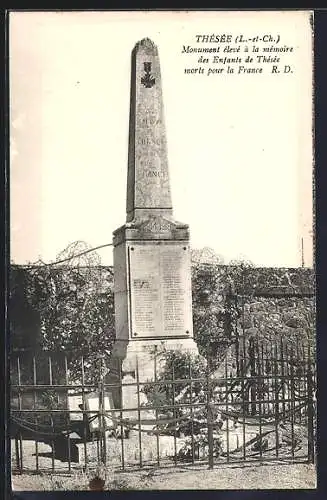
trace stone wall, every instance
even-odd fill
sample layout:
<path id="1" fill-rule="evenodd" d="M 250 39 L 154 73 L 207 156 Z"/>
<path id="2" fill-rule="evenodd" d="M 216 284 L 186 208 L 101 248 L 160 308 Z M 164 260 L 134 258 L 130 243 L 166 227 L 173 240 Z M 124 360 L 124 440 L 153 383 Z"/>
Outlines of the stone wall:
<path id="1" fill-rule="evenodd" d="M 264 337 L 281 334 L 293 340 L 300 337 L 304 339 L 309 335 L 313 336 L 315 297 L 314 270 L 306 268 L 283 269 L 277 268 L 263 268 L 202 264 L 194 264 L 192 271 L 193 317 L 195 334 L 201 342 L 201 335 L 205 333 L 212 336 L 213 329 L 220 332 L 217 337 L 226 337 L 235 335 L 236 329 L 247 334 L 258 334 Z M 21 266 L 13 266 L 11 272 L 11 294 L 10 307 L 12 347 L 34 349 L 39 339 L 41 319 L 37 309 L 37 300 L 32 306 L 27 287 L 28 268 Z M 108 296 L 109 301 L 113 300 L 112 288 L 113 284 L 112 268 L 107 267 L 106 280 L 102 280 L 102 288 L 96 292 Z M 53 268 L 54 273 L 69 273 L 69 268 Z M 92 274 L 98 271 L 94 268 Z"/>

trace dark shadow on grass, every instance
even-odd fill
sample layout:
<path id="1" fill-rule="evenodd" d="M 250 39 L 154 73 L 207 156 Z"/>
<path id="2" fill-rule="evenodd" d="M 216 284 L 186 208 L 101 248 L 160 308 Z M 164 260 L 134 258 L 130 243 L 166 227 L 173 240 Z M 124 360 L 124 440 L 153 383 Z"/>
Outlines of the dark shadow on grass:
<path id="1" fill-rule="evenodd" d="M 159 466 L 155 465 L 151 465 L 140 467 L 127 468 L 123 470 L 116 470 L 115 473 L 120 474 L 133 474 L 137 473 L 145 477 L 158 477 L 167 475 L 167 471 L 175 473 L 196 472 L 202 472 L 209 469 L 208 463 L 204 462 L 196 464 L 188 463 L 189 464 L 178 463 L 177 465 L 173 464 L 167 464 Z M 296 460 L 288 458 L 280 458 L 282 457 L 269 460 L 236 461 L 226 462 L 216 462 L 212 470 L 217 471 L 217 470 L 254 468 L 267 467 L 267 468 L 282 465 L 280 466 L 290 465 L 300 465 L 298 464 L 308 465 L 308 462 L 302 459 Z"/>

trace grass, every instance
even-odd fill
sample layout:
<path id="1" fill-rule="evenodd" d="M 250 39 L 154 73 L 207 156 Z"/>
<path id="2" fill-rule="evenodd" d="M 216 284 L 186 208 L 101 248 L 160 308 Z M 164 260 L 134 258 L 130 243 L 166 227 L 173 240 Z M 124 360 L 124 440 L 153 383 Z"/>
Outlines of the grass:
<path id="1" fill-rule="evenodd" d="M 279 461 L 278 465 L 275 461 L 268 463 L 269 453 L 266 454 L 266 462 L 247 462 L 240 464 L 232 463 L 228 464 L 221 462 L 216 464 L 214 470 L 208 470 L 208 466 L 197 464 L 197 466 L 183 465 L 173 466 L 172 461 L 168 459 L 173 450 L 173 438 L 165 436 L 160 436 L 160 449 L 162 457 L 162 464 L 160 468 L 154 465 L 140 470 L 136 469 L 139 457 L 139 437 L 137 432 L 132 432 L 130 438 L 124 442 L 126 464 L 134 465 L 134 469 L 119 472 L 121 449 L 121 442 L 113 438 L 108 439 L 107 462 L 112 465 L 106 468 L 97 466 L 98 460 L 96 443 L 88 443 L 89 466 L 95 468 L 84 473 L 80 468 L 68 474 L 67 463 L 56 459 L 54 465 L 57 473 L 51 472 L 51 447 L 39 442 L 39 469 L 50 469 L 45 473 L 41 474 L 25 473 L 21 475 L 13 475 L 13 491 L 42 491 L 75 490 L 84 491 L 90 489 L 90 481 L 97 476 L 104 481 L 104 490 L 156 490 L 211 489 L 215 490 L 236 489 L 311 489 L 316 487 L 316 472 L 314 466 L 303 463 L 294 464 L 282 460 L 282 456 L 286 457 L 280 448 Z M 144 433 L 142 437 L 142 456 L 148 460 L 156 461 L 157 438 Z M 35 442 L 24 441 L 24 466 L 32 471 L 35 467 Z M 290 458 L 289 446 L 285 447 L 289 458 Z M 307 447 L 305 439 L 302 446 Z M 81 463 L 84 463 L 83 456 L 83 449 Z"/>
<path id="2" fill-rule="evenodd" d="M 101 476 L 105 481 L 104 490 L 157 490 L 210 489 L 215 490 L 238 489 L 316 489 L 316 471 L 314 465 L 304 464 L 277 464 L 257 463 L 248 465 L 244 464 L 240 466 L 230 464 L 222 465 L 211 470 L 206 466 L 183 466 L 127 472 L 116 472 L 110 469 L 86 473 L 80 472 L 68 476 L 58 475 L 29 475 L 25 474 L 13 476 L 13 491 L 26 491 L 89 490 L 89 483 L 96 475 Z"/>

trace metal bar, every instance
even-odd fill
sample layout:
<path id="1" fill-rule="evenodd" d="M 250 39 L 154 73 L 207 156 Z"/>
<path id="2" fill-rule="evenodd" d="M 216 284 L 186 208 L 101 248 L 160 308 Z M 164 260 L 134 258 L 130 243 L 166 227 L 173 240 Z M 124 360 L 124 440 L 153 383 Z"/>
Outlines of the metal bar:
<path id="1" fill-rule="evenodd" d="M 284 358 L 284 350 L 283 341 L 281 337 L 280 342 L 281 364 L 281 375 L 283 379 L 281 380 L 282 386 L 282 405 L 283 421 L 285 418 L 285 410 L 286 412 L 285 403 L 285 382 L 284 377 L 285 373 Z"/>
<path id="2" fill-rule="evenodd" d="M 239 332 L 238 323 L 236 319 L 235 339 L 235 348 L 236 368 L 236 372 L 237 376 L 240 376 L 240 349 Z M 238 309 L 237 296 L 235 296 L 234 299 L 235 306 L 236 312 Z M 230 295 L 231 293 L 231 288 L 229 291 Z"/>
<path id="3" fill-rule="evenodd" d="M 268 375 L 266 380 L 267 384 L 268 393 L 267 394 L 267 411 L 268 415 L 272 414 L 270 405 L 271 401 L 272 387 L 272 375 Z M 265 343 L 264 350 L 264 351 L 265 372 L 273 374 L 272 373 L 271 365 L 271 361 L 268 357 L 267 345 Z"/>
<path id="4" fill-rule="evenodd" d="M 97 458 L 98 464 L 100 460 L 99 459 L 101 456 L 101 451 L 100 446 L 99 437 L 98 435 L 96 440 L 97 452 Z"/>
<path id="5" fill-rule="evenodd" d="M 39 469 L 39 463 L 38 446 L 38 442 L 36 438 L 35 440 L 35 447 L 36 467 L 36 471 L 40 470 Z M 37 383 L 36 364 L 35 355 L 34 357 L 33 355 L 33 383 L 35 387 Z M 34 398 L 33 396 L 34 409 L 37 409 L 36 398 L 36 392 L 34 389 L 33 394 Z M 35 415 L 34 422 L 37 428 L 38 422 L 38 420 L 37 415 Z"/>
<path id="6" fill-rule="evenodd" d="M 259 374 L 258 372 L 259 379 L 261 382 L 263 386 L 263 391 L 259 398 L 264 400 L 266 399 L 265 396 L 266 392 L 265 390 L 266 388 L 264 384 L 264 380 L 261 379 L 261 374 L 265 374 L 264 357 L 263 345 L 261 342 L 260 349 L 260 365 L 261 369 Z M 261 409 L 263 415 L 267 414 L 266 413 L 266 406 L 265 402 L 264 402 Z"/>
<path id="7" fill-rule="evenodd" d="M 308 399 L 308 463 L 314 463 L 315 459 L 314 454 L 315 456 L 314 443 L 314 416 L 313 393 L 313 377 L 311 363 L 312 365 L 311 357 L 311 353 L 310 346 L 308 343 L 308 356 L 307 377 Z"/>
<path id="8" fill-rule="evenodd" d="M 245 409 L 246 400 L 245 393 L 245 375 L 243 372 L 243 377 L 241 382 L 242 402 L 243 402 L 242 407 L 243 424 L 242 428 L 243 446 L 243 458 L 245 461 L 246 457 L 246 451 L 245 446 L 246 440 L 245 431 L 245 427 L 244 423 L 246 414 Z"/>
<path id="9" fill-rule="evenodd" d="M 21 467 L 20 455 L 19 444 L 19 430 L 17 429 L 15 433 L 15 451 L 16 467 L 18 472 L 22 474 Z M 19 363 L 18 358 L 17 356 L 16 363 L 17 373 L 18 383 L 20 378 L 19 375 Z M 20 396 L 20 392 L 18 389 L 18 394 L 17 398 L 18 408 L 19 409 L 21 405 L 20 406 L 19 400 Z M 14 372 L 14 368 L 12 365 L 12 369 Z"/>
<path id="10" fill-rule="evenodd" d="M 289 415 L 292 410 L 293 406 L 292 405 L 292 398 L 290 402 L 289 399 L 290 394 L 291 396 L 291 382 L 292 378 L 290 372 L 290 354 L 289 352 L 287 343 L 286 342 L 285 349 L 285 355 L 286 365 L 285 367 L 286 377 L 285 381 L 287 385 L 287 399 L 285 396 L 285 403 L 287 406 L 287 415 L 288 413 Z M 286 417 L 285 415 L 284 420 Z"/>
<path id="11" fill-rule="evenodd" d="M 141 468 L 143 466 L 142 455 L 142 439 L 141 424 L 141 420 L 140 399 L 140 392 L 139 373 L 138 356 L 136 356 L 136 379 L 137 395 L 138 419 L 139 439 L 139 464 Z"/>
<path id="12" fill-rule="evenodd" d="M 61 390 L 72 388 L 72 385 L 56 384 L 36 384 L 35 386 L 32 384 L 24 384 L 18 385 L 13 384 L 11 387 L 15 389 L 20 387 L 27 390 L 38 390 L 42 390 L 52 387 L 50 388 L 57 389 L 63 389 Z M 96 389 L 98 385 L 94 384 L 90 385 L 86 384 L 84 386 L 81 384 L 74 384 L 73 388 L 78 389 L 86 388 L 91 389 Z"/>
<path id="13" fill-rule="evenodd" d="M 172 387 L 172 393 L 173 413 L 173 418 L 176 419 L 176 415 L 175 398 L 175 385 L 173 382 Z M 174 427 L 174 460 L 175 466 L 177 463 L 177 455 L 176 436 L 176 424 Z M 174 382 L 175 376 L 174 364 L 172 367 L 172 379 Z"/>
<path id="14" fill-rule="evenodd" d="M 34 355 L 33 358 L 33 385 L 36 386 L 37 384 L 36 366 L 36 360 Z"/>
<path id="15" fill-rule="evenodd" d="M 294 362 L 293 349 L 292 347 L 290 354 L 290 363 L 291 393 L 291 454 L 293 459 L 294 457 L 294 412 L 293 414 L 294 408 L 294 399 L 295 395 L 294 390 Z"/>
<path id="16" fill-rule="evenodd" d="M 245 327 L 244 323 L 245 315 L 245 279 L 244 272 L 245 274 L 244 268 L 245 267 L 241 266 L 242 292 L 242 331 L 243 351 L 243 365 L 242 374 L 243 378 L 246 374 L 244 372 L 244 365 L 246 362 L 246 354 L 245 333 Z"/>
<path id="17" fill-rule="evenodd" d="M 98 423 L 97 442 L 98 458 L 99 462 L 102 462 L 103 457 L 102 456 L 103 451 L 102 446 L 102 412 L 101 391 L 101 369 L 100 360 L 98 360 L 97 363 L 99 377 L 98 382 L 97 392 L 98 396 L 98 408 L 97 417 Z"/>
<path id="18" fill-rule="evenodd" d="M 191 438 L 192 458 L 192 463 L 193 465 L 195 460 L 194 443 L 194 417 L 193 396 L 193 390 L 192 373 L 191 358 L 189 361 L 189 372 L 190 386 L 190 390 L 191 418 Z"/>
<path id="19" fill-rule="evenodd" d="M 300 344 L 296 343 L 296 352 L 298 368 L 297 373 L 298 375 L 300 372 L 300 376 L 301 376 L 303 369 L 302 365 L 302 361 L 300 351 L 299 345 Z M 297 423 L 301 424 L 302 418 L 300 413 L 297 419 L 295 415 L 295 423 Z M 298 385 L 300 390 L 301 382 Z"/>
<path id="20" fill-rule="evenodd" d="M 122 422 L 123 416 L 122 408 L 121 408 L 119 412 L 120 413 L 121 429 L 121 447 L 122 467 L 123 471 L 125 469 L 125 465 L 124 444 L 124 433 L 125 435 L 123 424 Z M 119 365 L 119 377 L 120 383 L 119 388 L 120 406 L 122 407 L 123 397 L 122 386 L 123 375 L 122 372 L 122 364 L 121 360 L 118 361 Z"/>
<path id="21" fill-rule="evenodd" d="M 227 417 L 226 422 L 226 446 L 227 460 L 227 464 L 230 460 L 229 447 L 229 420 Z M 228 381 L 226 382 L 225 389 L 226 410 L 227 413 L 228 411 Z M 226 354 L 225 361 L 225 376 L 226 380 L 227 381 L 227 356 Z"/>
<path id="22" fill-rule="evenodd" d="M 15 409 L 11 409 L 11 413 L 20 413 L 24 414 L 33 413 L 31 414 L 38 413 L 40 414 L 45 413 L 49 413 L 49 410 L 45 409 L 36 409 L 38 410 L 30 409 L 21 409 L 23 410 Z M 137 411 L 138 407 L 136 405 L 135 407 L 126 409 L 122 408 L 116 408 L 116 411 L 128 412 L 133 411 Z M 257 399 L 257 403 L 261 402 L 264 403 L 274 403 L 276 398 L 272 397 L 271 399 Z M 193 408 L 198 407 L 198 408 L 206 406 L 207 403 L 193 402 Z M 173 409 L 173 404 L 169 405 L 158 405 L 158 409 Z M 180 408 L 191 408 L 191 403 L 179 403 L 178 406 Z M 217 406 L 224 406 L 226 402 L 212 402 L 212 405 Z M 295 396 L 294 401 L 300 402 L 303 401 L 303 396 Z M 57 413 L 61 413 L 64 411 L 61 409 L 56 409 L 52 410 L 53 414 Z M 233 406 L 242 406 L 242 402 L 234 401 Z M 155 409 L 157 407 L 155 405 L 147 406 L 147 410 Z M 94 414 L 94 410 L 85 410 L 85 414 Z M 75 410 L 71 410 L 67 412 L 72 414 L 81 413 Z M 289 398 L 285 398 L 285 402 L 289 402 L 293 401 Z"/>
<path id="23" fill-rule="evenodd" d="M 307 455 L 299 455 L 293 463 L 306 463 L 307 459 Z M 249 456 L 247 463 L 252 464 L 254 465 L 258 463 L 258 458 L 255 456 Z M 56 475 L 65 477 L 67 474 L 67 470 L 63 469 L 59 469 L 57 470 L 56 471 Z M 272 463 L 276 462 L 276 458 L 274 457 L 266 457 L 264 461 Z M 289 457 L 284 456 L 282 460 L 286 462 L 284 463 L 288 463 L 292 461 L 293 460 Z M 49 469 L 47 468 L 40 468 L 39 472 L 42 473 L 49 473 Z M 242 464 L 243 462 L 236 458 L 234 459 L 233 460 L 233 464 Z M 91 466 L 93 467 L 90 466 L 90 470 L 94 470 L 96 469 L 96 465 Z M 31 472 L 31 468 L 27 471 Z M 131 467 L 130 472 L 132 469 Z"/>
<path id="24" fill-rule="evenodd" d="M 53 389 L 65 389 L 72 388 L 72 385 L 56 384 L 48 385 L 50 384 L 38 384 L 35 386 L 32 384 L 12 384 L 11 387 L 12 390 L 19 389 L 23 389 L 32 391 L 34 390 L 43 390 L 51 387 Z M 161 380 L 156 382 L 152 380 L 151 385 L 174 384 L 176 385 L 191 382 L 188 378 L 187 379 Z M 92 389 L 96 390 L 98 386 L 95 384 L 84 384 L 86 385 L 78 384 L 74 385 L 74 389 Z M 223 378 L 212 377 L 212 381 L 216 381 L 223 385 L 226 380 L 223 376 Z M 192 378 L 193 383 L 197 382 L 202 383 L 206 382 L 206 378 Z M 117 388 L 118 384 L 104 384 L 104 388 Z M 263 375 L 260 377 L 256 374 L 256 378 L 266 379 L 267 378 L 274 378 L 273 376 Z M 240 377 L 233 377 L 234 382 L 241 381 L 243 377 L 239 376 Z M 135 382 L 123 384 L 125 386 L 135 386 Z M 150 382 L 140 382 L 140 386 L 146 385 Z M 300 380 L 301 377 L 295 377 L 295 381 L 296 379 Z M 277 359 L 275 360 L 279 362 L 281 360 Z M 281 375 L 278 377 L 281 378 Z"/>
<path id="25" fill-rule="evenodd" d="M 20 473 L 23 473 L 23 443 L 22 434 L 20 431 L 19 436 L 19 467 Z"/>
<path id="26" fill-rule="evenodd" d="M 243 349 L 242 356 L 242 369 L 241 378 L 244 378 L 246 375 L 247 355 L 246 357 L 246 344 L 244 330 L 244 325 L 242 325 L 243 330 L 242 337 L 242 345 Z"/>
<path id="27" fill-rule="evenodd" d="M 48 357 L 49 374 L 49 384 L 50 386 L 54 385 L 51 383 L 53 382 L 52 379 L 52 365 L 51 356 Z"/>
<path id="28" fill-rule="evenodd" d="M 17 368 L 18 382 L 18 386 L 21 386 L 21 377 L 20 362 L 20 358 L 18 355 L 17 360 Z"/>
<path id="29" fill-rule="evenodd" d="M 160 466 L 160 450 L 159 435 L 160 434 L 156 433 L 156 441 L 157 461 L 157 465 Z M 155 383 L 157 380 L 157 354 L 155 351 L 154 358 L 154 377 Z M 158 410 L 157 405 L 155 409 L 155 414 L 156 422 L 158 422 Z"/>
<path id="30" fill-rule="evenodd" d="M 53 437 L 51 440 L 52 453 L 51 454 L 52 466 L 51 466 L 53 473 L 55 470 L 55 443 Z M 54 434 L 54 430 L 53 417 L 51 413 L 50 414 L 50 421 L 53 434 Z"/>
<path id="31" fill-rule="evenodd" d="M 20 454 L 19 447 L 19 439 L 17 435 L 15 438 L 15 450 L 16 466 L 18 470 L 20 473 L 22 472 L 21 469 Z"/>
<path id="32" fill-rule="evenodd" d="M 23 453 L 22 438 L 22 434 L 21 429 L 18 434 L 19 446 L 18 461 L 19 459 L 19 470 L 21 474 L 23 471 Z M 20 362 L 20 358 L 18 355 L 17 360 L 17 368 L 18 382 L 18 386 L 22 385 L 21 384 L 21 377 Z M 18 397 L 18 409 L 22 411 L 22 405 L 21 392 L 19 388 Z"/>
<path id="33" fill-rule="evenodd" d="M 307 395 L 307 391 L 306 382 L 307 382 L 306 377 L 307 373 L 306 372 L 305 351 L 304 346 L 302 341 L 299 348 L 300 352 L 300 356 L 302 364 L 302 367 L 300 380 L 298 384 L 299 389 L 299 393 L 305 392 Z M 300 416 L 300 424 L 302 424 L 302 413 Z"/>
<path id="34" fill-rule="evenodd" d="M 68 439 L 68 467 L 69 473 L 71 470 L 71 445 L 69 427 L 70 418 L 70 414 L 69 412 L 65 412 L 65 420 L 67 433 Z M 66 385 L 69 385 L 68 367 L 67 362 L 67 357 L 66 355 L 64 359 L 65 367 L 65 377 Z M 67 405 L 68 403 L 68 394 L 67 396 Z"/>
<path id="35" fill-rule="evenodd" d="M 250 338 L 249 341 L 249 351 L 250 373 L 251 381 L 250 385 L 251 405 L 250 404 L 251 411 L 251 415 L 254 416 L 256 412 L 256 402 L 255 404 L 256 396 L 256 381 L 255 374 L 256 376 L 255 363 L 254 342 L 252 338 Z"/>
<path id="36" fill-rule="evenodd" d="M 102 453 L 102 457 L 101 457 L 103 465 L 104 464 L 106 464 L 107 457 L 106 440 L 106 431 L 105 408 L 105 402 L 104 385 L 103 381 L 104 377 L 104 360 L 105 359 L 101 358 L 100 367 L 100 382 L 101 408 L 101 429 L 100 433 L 101 437 Z"/>
<path id="37" fill-rule="evenodd" d="M 258 405 L 259 419 L 259 437 L 260 447 L 259 445 L 260 458 L 262 458 L 262 454 L 263 450 L 262 449 L 263 445 L 262 436 L 262 405 L 261 401 L 263 393 L 262 387 L 262 383 L 260 380 L 259 385 L 259 401 Z M 259 343 L 258 338 L 256 339 L 257 361 L 257 372 L 260 377 L 261 373 L 262 368 L 260 356 Z"/>
<path id="38" fill-rule="evenodd" d="M 273 351 L 273 355 L 274 377 L 274 381 L 275 403 L 275 428 L 276 450 L 276 457 L 280 456 L 279 455 L 279 434 L 278 430 L 279 418 L 279 404 L 278 383 L 278 377 L 277 356 L 277 347 L 276 342 L 274 342 Z"/>
<path id="39" fill-rule="evenodd" d="M 98 456 L 101 463 L 103 463 L 103 438 L 102 417 L 103 410 L 102 407 L 102 400 L 101 379 L 101 360 L 98 360 L 98 371 L 99 375 L 98 386 L 98 419 L 98 428 L 97 439 L 99 448 L 99 452 Z"/>
<path id="40" fill-rule="evenodd" d="M 83 442 L 84 454 L 85 468 L 87 469 L 88 465 L 87 444 L 87 430 L 88 432 L 87 425 L 88 425 L 86 413 L 86 409 L 85 388 L 85 377 L 84 362 L 84 358 L 82 355 L 81 361 L 81 365 L 82 385 L 82 394 L 83 416 Z"/>
<path id="41" fill-rule="evenodd" d="M 207 368 L 207 417 L 208 439 L 208 450 L 209 460 L 208 464 L 210 469 L 212 469 L 214 465 L 214 461 L 213 450 L 214 446 L 213 439 L 213 418 L 211 404 L 211 396 L 210 373 L 210 358 L 208 355 Z"/>
<path id="42" fill-rule="evenodd" d="M 52 438 L 51 442 L 52 452 L 52 471 L 56 470 L 55 469 L 55 442 L 53 438 Z M 49 384 L 51 387 L 53 382 L 52 375 L 52 361 L 51 356 L 48 356 L 49 376 Z M 50 413 L 50 420 L 52 432 L 53 434 L 55 433 L 54 428 L 53 415 L 54 414 Z M 51 406 L 51 410 L 53 409 Z"/>

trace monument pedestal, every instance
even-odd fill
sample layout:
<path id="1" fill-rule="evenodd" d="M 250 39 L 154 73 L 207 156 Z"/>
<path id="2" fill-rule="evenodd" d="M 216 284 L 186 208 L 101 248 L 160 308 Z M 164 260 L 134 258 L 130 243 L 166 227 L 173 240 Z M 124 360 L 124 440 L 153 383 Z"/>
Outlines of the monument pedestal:
<path id="1" fill-rule="evenodd" d="M 188 226 L 174 221 L 170 217 L 148 216 L 126 224 L 114 233 L 114 280 L 116 341 L 113 352 L 113 357 L 121 360 L 123 373 L 136 373 L 136 367 L 138 362 L 139 379 L 143 381 L 154 378 L 155 352 L 159 353 L 164 350 L 173 350 L 190 351 L 197 354 L 197 347 L 193 339 L 191 280 L 191 265 Z"/>
<path id="2" fill-rule="evenodd" d="M 194 339 L 157 339 L 159 340 L 127 341 L 121 341 L 117 340 L 114 345 L 112 356 L 121 362 L 122 373 L 131 375 L 136 380 L 137 369 L 140 384 L 152 380 L 160 374 L 164 361 L 164 351 L 178 350 L 183 352 L 187 352 L 191 354 L 198 355 L 198 349 Z"/>
<path id="3" fill-rule="evenodd" d="M 122 384 L 121 399 L 120 403 L 124 409 L 124 418 L 132 419 L 137 421 L 141 420 L 140 424 L 142 429 L 152 429 L 156 418 L 155 410 L 142 410 L 139 412 L 135 409 L 147 405 L 147 398 L 143 390 L 146 382 L 153 381 L 159 377 L 165 362 L 165 351 L 178 350 L 196 355 L 198 354 L 198 349 L 196 344 L 193 339 L 159 339 L 157 340 L 125 341 L 117 340 L 114 345 L 113 352 L 113 362 L 121 363 Z"/>

